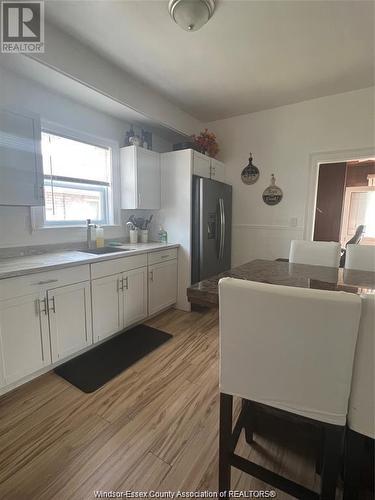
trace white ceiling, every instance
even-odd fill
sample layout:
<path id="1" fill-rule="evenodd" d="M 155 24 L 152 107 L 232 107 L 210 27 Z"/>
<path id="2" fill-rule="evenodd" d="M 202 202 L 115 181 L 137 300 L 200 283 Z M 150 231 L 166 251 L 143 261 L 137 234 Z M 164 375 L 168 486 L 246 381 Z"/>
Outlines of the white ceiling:
<path id="1" fill-rule="evenodd" d="M 166 0 L 80 0 L 48 0 L 46 7 L 47 19 L 89 46 L 101 55 L 159 91 L 182 109 L 204 122 L 374 85 L 374 2 L 359 0 L 302 0 L 298 1 L 274 0 L 218 0 L 213 18 L 199 31 L 192 33 L 185 32 L 170 20 Z"/>

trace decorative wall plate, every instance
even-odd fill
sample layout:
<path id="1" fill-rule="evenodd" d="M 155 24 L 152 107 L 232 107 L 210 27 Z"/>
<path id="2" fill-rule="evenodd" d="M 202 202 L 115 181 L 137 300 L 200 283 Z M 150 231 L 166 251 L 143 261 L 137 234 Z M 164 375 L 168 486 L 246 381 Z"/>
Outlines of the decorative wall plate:
<path id="1" fill-rule="evenodd" d="M 259 178 L 260 173 L 258 168 L 252 163 L 253 157 L 252 159 L 252 155 L 250 152 L 249 162 L 247 166 L 242 170 L 241 176 L 242 182 L 248 185 L 251 185 L 255 183 Z"/>
<path id="2" fill-rule="evenodd" d="M 271 206 L 276 205 L 281 201 L 283 197 L 283 193 L 281 189 L 275 184 L 276 180 L 274 174 L 272 174 L 271 177 L 271 182 L 270 186 L 265 189 L 262 196 L 263 200 L 266 204 Z"/>

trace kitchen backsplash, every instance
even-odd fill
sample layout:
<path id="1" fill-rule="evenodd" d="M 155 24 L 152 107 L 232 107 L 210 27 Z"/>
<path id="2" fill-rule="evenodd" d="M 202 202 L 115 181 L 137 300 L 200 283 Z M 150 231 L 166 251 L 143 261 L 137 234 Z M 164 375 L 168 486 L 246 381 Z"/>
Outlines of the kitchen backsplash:
<path id="1" fill-rule="evenodd" d="M 74 249 L 81 249 L 85 248 L 86 242 L 86 232 L 83 227 L 82 239 L 79 241 L 71 241 L 67 235 L 67 241 L 62 241 L 55 243 L 36 242 L 32 245 L 2 246 L 0 240 L 0 258 L 8 258 L 22 256 L 42 254 L 48 252 L 53 252 Z M 121 210 L 121 231 L 119 231 L 119 235 L 115 237 L 105 236 L 107 241 L 116 240 L 127 242 L 129 241 L 129 232 L 126 226 L 126 223 L 131 215 L 135 215 L 137 217 L 149 218 L 152 213 L 153 217 L 149 231 L 149 241 L 158 241 L 158 237 L 159 227 L 162 222 L 160 219 L 159 211 L 155 210 Z"/>

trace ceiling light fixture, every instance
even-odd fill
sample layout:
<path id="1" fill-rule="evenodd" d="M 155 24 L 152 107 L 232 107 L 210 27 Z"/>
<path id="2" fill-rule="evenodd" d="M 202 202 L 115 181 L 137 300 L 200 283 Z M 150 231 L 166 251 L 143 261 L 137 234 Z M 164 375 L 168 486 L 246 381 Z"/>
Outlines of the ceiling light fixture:
<path id="1" fill-rule="evenodd" d="M 215 7 L 215 0 L 170 0 L 168 8 L 170 14 L 173 20 L 182 28 L 187 31 L 196 31 L 206 24 L 213 14 Z"/>

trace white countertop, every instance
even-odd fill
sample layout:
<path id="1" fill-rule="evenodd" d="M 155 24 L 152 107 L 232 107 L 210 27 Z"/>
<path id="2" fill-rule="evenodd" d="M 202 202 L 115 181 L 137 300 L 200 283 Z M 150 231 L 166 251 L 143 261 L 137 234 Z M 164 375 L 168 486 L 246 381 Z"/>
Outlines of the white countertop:
<path id="1" fill-rule="evenodd" d="M 149 242 L 151 243 L 124 244 L 114 247 L 124 251 L 115 252 L 101 255 L 92 254 L 77 250 L 48 253 L 37 255 L 0 259 L 0 279 L 24 275 L 61 268 L 71 267 L 77 265 L 86 264 L 119 258 L 171 248 L 178 248 L 178 244 L 167 244 L 156 242 Z"/>

